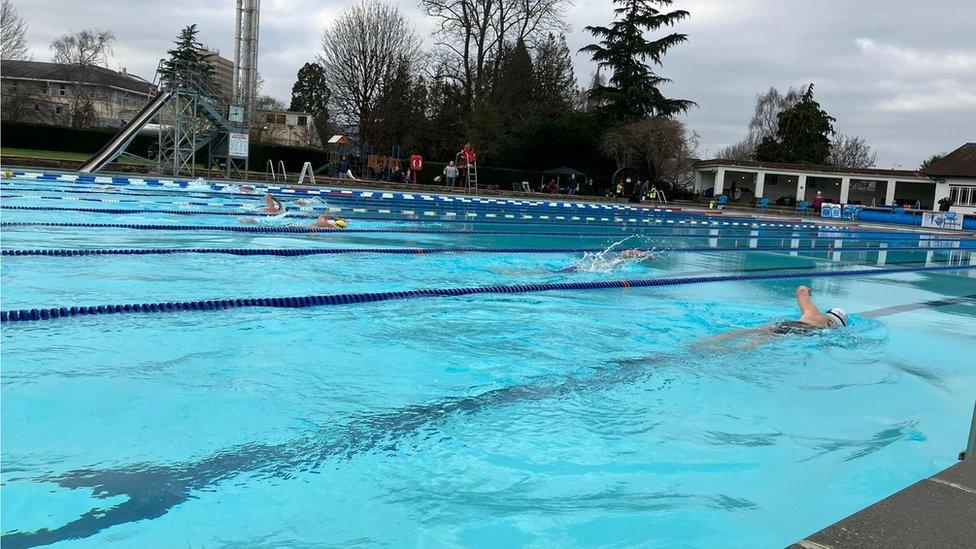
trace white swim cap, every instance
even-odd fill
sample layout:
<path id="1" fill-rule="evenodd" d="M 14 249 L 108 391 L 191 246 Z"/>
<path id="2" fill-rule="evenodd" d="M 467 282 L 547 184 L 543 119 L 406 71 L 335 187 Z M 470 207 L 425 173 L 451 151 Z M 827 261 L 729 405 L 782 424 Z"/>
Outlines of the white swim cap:
<path id="1" fill-rule="evenodd" d="M 839 327 L 846 327 L 848 323 L 848 315 L 842 308 L 832 308 L 824 312 L 830 326 L 834 328 Z"/>

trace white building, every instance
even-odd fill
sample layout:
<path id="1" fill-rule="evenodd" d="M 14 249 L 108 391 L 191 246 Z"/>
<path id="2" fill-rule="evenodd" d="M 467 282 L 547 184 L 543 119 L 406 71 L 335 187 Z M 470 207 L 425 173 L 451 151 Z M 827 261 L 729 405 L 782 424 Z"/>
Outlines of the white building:
<path id="1" fill-rule="evenodd" d="M 944 191 L 947 186 L 948 189 L 947 196 L 952 199 L 954 203 L 952 211 L 970 214 L 976 214 L 976 143 L 967 143 L 925 169 L 924 173 L 937 182 L 938 188 Z"/>
<path id="2" fill-rule="evenodd" d="M 257 119 L 254 125 L 257 132 L 257 139 L 260 141 L 289 146 L 320 148 L 322 144 L 315 126 L 314 118 L 311 114 L 304 112 L 277 110 L 257 110 Z"/>
<path id="3" fill-rule="evenodd" d="M 970 143 L 948 155 L 925 172 L 901 170 L 840 168 L 829 166 L 792 164 L 720 159 L 704 160 L 695 164 L 695 192 L 718 196 L 724 194 L 741 203 L 753 203 L 760 198 L 766 198 L 773 204 L 791 205 L 805 200 L 811 202 L 820 190 L 826 202 L 872 206 L 907 204 L 925 210 L 938 209 L 938 201 L 955 193 L 956 205 L 951 210 L 963 213 L 976 213 L 976 144 Z"/>

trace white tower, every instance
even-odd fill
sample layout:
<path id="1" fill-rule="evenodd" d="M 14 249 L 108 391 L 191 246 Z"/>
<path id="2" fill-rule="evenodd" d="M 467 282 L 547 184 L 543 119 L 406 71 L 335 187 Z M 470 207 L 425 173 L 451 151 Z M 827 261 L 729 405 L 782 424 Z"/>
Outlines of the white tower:
<path id="1" fill-rule="evenodd" d="M 260 0 L 236 0 L 236 28 L 235 51 L 233 85 L 235 95 L 233 99 L 235 103 L 244 107 L 245 115 L 245 122 L 249 121 L 253 113 L 257 90 L 257 73 L 259 33 Z"/>

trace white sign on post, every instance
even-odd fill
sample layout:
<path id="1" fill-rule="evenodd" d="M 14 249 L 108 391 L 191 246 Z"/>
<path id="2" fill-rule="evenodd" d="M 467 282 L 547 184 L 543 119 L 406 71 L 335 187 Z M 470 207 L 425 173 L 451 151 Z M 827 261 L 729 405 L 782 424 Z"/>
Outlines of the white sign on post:
<path id="1" fill-rule="evenodd" d="M 249 135 L 246 133 L 230 133 L 228 140 L 228 156 L 236 158 L 247 158 L 249 154 Z"/>

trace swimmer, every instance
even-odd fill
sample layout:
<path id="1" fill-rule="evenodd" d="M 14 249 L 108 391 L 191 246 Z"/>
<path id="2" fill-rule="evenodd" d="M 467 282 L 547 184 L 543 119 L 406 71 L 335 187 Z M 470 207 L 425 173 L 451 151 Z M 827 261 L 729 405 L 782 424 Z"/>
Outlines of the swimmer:
<path id="1" fill-rule="evenodd" d="M 283 204 L 271 194 L 267 193 L 264 198 L 266 205 L 262 211 L 266 213 L 280 213 L 286 210 Z"/>
<path id="2" fill-rule="evenodd" d="M 299 206 L 308 206 L 317 204 L 321 202 L 320 198 L 315 197 L 311 197 L 313 198 L 305 199 L 301 198 L 293 200 L 292 203 Z"/>
<path id="3" fill-rule="evenodd" d="M 638 248 L 627 249 L 617 253 L 611 252 L 612 246 L 603 252 L 591 253 L 586 253 L 579 260 L 564 268 L 552 271 L 564 273 L 587 272 L 615 272 L 632 263 L 641 263 L 658 259 L 653 250 L 645 250 Z"/>
<path id="4" fill-rule="evenodd" d="M 326 212 L 318 216 L 311 228 L 313 232 L 319 229 L 344 229 L 348 227 L 346 220 L 340 218 L 334 219 L 330 218 Z"/>
<path id="5" fill-rule="evenodd" d="M 628 249 L 620 252 L 619 257 L 626 259 L 647 260 L 652 260 L 656 258 L 653 252 L 636 248 Z"/>
<path id="6" fill-rule="evenodd" d="M 712 337 L 699 344 L 706 349 L 718 351 L 733 349 L 750 349 L 762 344 L 779 336 L 788 335 L 796 335 L 807 336 L 821 333 L 825 330 L 843 328 L 848 326 L 848 315 L 842 308 L 832 308 L 822 313 L 812 300 L 812 290 L 806 286 L 798 286 L 795 295 L 801 314 L 798 320 L 783 320 L 758 328 L 732 331 Z M 726 345 L 733 340 L 732 345 Z"/>

